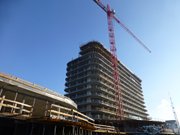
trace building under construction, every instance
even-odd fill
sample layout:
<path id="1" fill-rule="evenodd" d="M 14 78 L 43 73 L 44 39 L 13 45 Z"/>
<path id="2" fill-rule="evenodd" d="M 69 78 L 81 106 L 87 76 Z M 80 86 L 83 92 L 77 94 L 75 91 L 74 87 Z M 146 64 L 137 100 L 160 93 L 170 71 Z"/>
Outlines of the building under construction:
<path id="1" fill-rule="evenodd" d="M 119 135 L 126 134 L 128 135 L 149 133 L 168 134 L 172 134 L 169 132 L 164 132 L 165 130 L 161 127 L 165 124 L 162 122 L 136 120 L 112 121 L 114 120 L 97 121 L 81 113 L 77 110 L 77 106 L 72 100 L 53 91 L 49 89 L 10 75 L 0 73 L 0 134 L 5 135 Z"/>
<path id="2" fill-rule="evenodd" d="M 92 41 L 80 47 L 79 57 L 71 61 L 67 64 L 67 68 L 66 87 L 65 92 L 67 92 L 66 96 L 70 97 L 73 100 L 77 103 L 79 111 L 96 120 L 116 120 L 116 110 L 117 106 L 116 93 L 114 86 L 113 71 L 114 70 L 112 66 L 111 60 L 112 56 L 110 52 L 106 49 L 105 49 L 101 43 L 94 41 Z M 124 119 L 131 119 L 146 120 L 148 115 L 145 105 L 143 95 L 141 84 L 141 79 L 139 78 L 126 67 L 118 61 L 118 68 L 120 81 L 119 85 L 121 91 L 122 99 L 123 114 Z"/>
<path id="3" fill-rule="evenodd" d="M 104 135 L 109 134 L 125 134 L 124 132 L 120 132 L 116 131 L 115 127 L 113 126 L 95 124 L 93 119 L 81 113 L 77 109 L 77 105 L 70 99 L 51 90 L 46 88 L 13 76 L 2 73 L 0 73 L 0 134 L 5 135 L 91 135 L 100 133 Z"/>

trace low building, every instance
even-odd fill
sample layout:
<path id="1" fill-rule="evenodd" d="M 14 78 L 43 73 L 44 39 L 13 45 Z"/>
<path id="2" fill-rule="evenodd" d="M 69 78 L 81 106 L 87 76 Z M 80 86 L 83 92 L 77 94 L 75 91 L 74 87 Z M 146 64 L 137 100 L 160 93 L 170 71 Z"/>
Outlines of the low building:
<path id="1" fill-rule="evenodd" d="M 12 109 L 10 106 L 8 110 L 8 108 L 4 106 L 0 106 L 0 112 L 7 112 L 11 109 L 11 113 L 12 112 L 16 113 L 22 111 L 22 113 L 29 114 L 31 111 L 30 115 L 35 116 L 43 116 L 47 115 L 44 113 L 48 114 L 47 110 L 51 107 L 52 104 L 54 104 L 65 107 L 74 109 L 78 109 L 76 103 L 69 98 L 59 94 L 51 90 L 46 88 L 29 82 L 11 75 L 0 73 L 0 90 L 1 104 L 8 101 L 12 103 Z"/>
<path id="2" fill-rule="evenodd" d="M 68 134 L 77 135 L 110 135 L 139 134 L 143 134 L 147 131 L 142 129 L 152 129 L 152 124 L 158 126 L 164 123 L 160 122 L 129 120 L 121 121 L 95 121 L 91 118 L 81 113 L 77 110 L 77 106 L 72 100 L 53 91 L 38 85 L 34 84 L 11 75 L 0 73 L 0 133 L 4 135 L 58 135 L 70 135 Z M 162 134 L 166 134 L 165 132 Z"/>
<path id="3" fill-rule="evenodd" d="M 33 83 L 24 80 L 11 75 L 3 74 L 5 73 L 0 73 L 0 132 L 4 135 L 45 135 L 60 134 L 64 135 L 66 134 L 83 133 L 92 133 L 95 129 L 94 120 L 77 111 L 77 107 L 76 103 L 69 98 L 55 92 L 51 90 Z"/>

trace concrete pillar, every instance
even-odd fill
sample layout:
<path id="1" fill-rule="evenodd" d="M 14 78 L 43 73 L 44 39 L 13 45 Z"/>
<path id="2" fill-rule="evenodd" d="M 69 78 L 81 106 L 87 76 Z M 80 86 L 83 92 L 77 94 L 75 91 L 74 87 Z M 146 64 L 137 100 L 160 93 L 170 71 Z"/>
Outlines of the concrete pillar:
<path id="1" fill-rule="evenodd" d="M 13 123 L 15 124 L 14 131 L 13 135 L 18 135 L 17 130 L 18 132 L 18 122 L 16 121 Z"/>
<path id="2" fill-rule="evenodd" d="M 45 130 L 46 126 L 44 125 L 43 124 L 43 128 L 42 135 L 46 134 L 45 133 Z"/>
<path id="3" fill-rule="evenodd" d="M 65 135 L 64 131 L 65 129 L 64 130 L 65 127 L 63 125 L 62 134 L 63 135 Z"/>
<path id="4" fill-rule="evenodd" d="M 0 91 L 0 98 L 3 91 L 3 88 L 1 88 Z"/>
<path id="5" fill-rule="evenodd" d="M 72 127 L 72 134 L 74 135 L 75 131 L 75 127 L 73 125 Z"/>
<path id="6" fill-rule="evenodd" d="M 56 135 L 57 129 L 57 125 L 55 125 L 54 128 L 54 135 Z"/>
<path id="7" fill-rule="evenodd" d="M 32 122 L 31 130 L 30 131 L 30 135 L 33 135 L 34 126 Z"/>
<path id="8" fill-rule="evenodd" d="M 79 131 L 79 127 L 77 127 L 77 135 L 80 135 Z"/>

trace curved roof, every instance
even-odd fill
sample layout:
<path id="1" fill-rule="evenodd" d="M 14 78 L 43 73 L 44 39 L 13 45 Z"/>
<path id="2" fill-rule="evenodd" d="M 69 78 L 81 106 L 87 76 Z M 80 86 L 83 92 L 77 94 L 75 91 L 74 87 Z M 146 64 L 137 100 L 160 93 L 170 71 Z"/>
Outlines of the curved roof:
<path id="1" fill-rule="evenodd" d="M 59 94 L 58 93 L 53 91 L 49 89 L 38 85 L 24 80 L 11 75 L 3 74 L 5 73 L 0 73 L 0 88 L 6 88 L 11 90 L 12 91 L 18 91 L 27 95 L 39 98 L 46 99 L 53 102 L 61 104 L 64 106 L 74 109 L 77 109 L 77 105 L 74 101 L 69 98 Z"/>

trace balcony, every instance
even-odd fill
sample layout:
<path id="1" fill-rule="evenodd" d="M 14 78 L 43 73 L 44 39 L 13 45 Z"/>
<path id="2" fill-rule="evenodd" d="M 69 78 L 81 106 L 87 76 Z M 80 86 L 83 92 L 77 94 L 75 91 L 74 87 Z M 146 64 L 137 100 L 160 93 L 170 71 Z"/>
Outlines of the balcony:
<path id="1" fill-rule="evenodd" d="M 93 104 L 100 105 L 104 105 L 106 107 L 116 109 L 116 105 L 114 105 L 110 103 L 100 100 L 95 100 L 93 101 L 92 99 L 91 103 Z"/>

